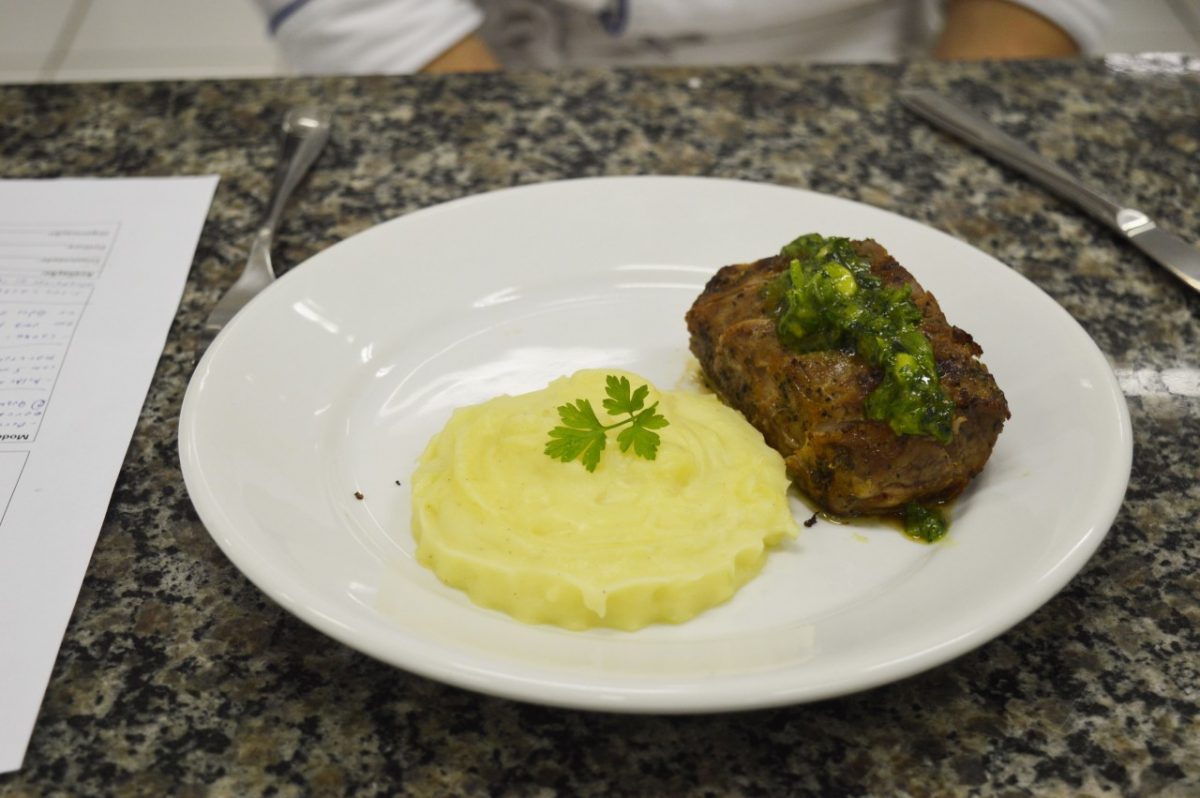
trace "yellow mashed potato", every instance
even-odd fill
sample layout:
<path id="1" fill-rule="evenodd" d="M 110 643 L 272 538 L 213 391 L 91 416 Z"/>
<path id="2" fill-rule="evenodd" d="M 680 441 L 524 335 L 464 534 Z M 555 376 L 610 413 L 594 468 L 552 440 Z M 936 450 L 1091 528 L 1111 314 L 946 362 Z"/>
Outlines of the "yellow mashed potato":
<path id="1" fill-rule="evenodd" d="M 413 532 L 418 544 L 417 558 L 446 584 L 464 591 L 478 604 L 505 612 L 521 621 L 581 629 L 602 625 L 630 631 L 657 622 L 682 622 L 727 599 L 762 568 L 766 548 L 797 532 L 786 498 L 789 483 L 781 456 L 736 412 L 711 395 L 651 390 L 646 406 L 659 401 L 659 411 L 669 422 L 654 461 L 620 451 L 613 429 L 597 469 L 589 473 L 579 461 L 563 463 L 544 454 L 549 430 L 561 423 L 556 407 L 587 397 L 603 422 L 616 422 L 602 410 L 606 375 L 626 376 L 635 387 L 649 382 L 637 375 L 611 370 L 587 370 L 556 380 L 543 390 L 517 396 L 506 396 L 456 410 L 444 429 L 431 440 L 413 477 Z"/>

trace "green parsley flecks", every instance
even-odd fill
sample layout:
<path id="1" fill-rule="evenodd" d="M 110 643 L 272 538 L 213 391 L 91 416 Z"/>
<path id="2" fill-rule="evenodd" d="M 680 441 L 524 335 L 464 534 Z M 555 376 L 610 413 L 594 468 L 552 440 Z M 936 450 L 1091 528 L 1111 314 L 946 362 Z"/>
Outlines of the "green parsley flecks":
<path id="1" fill-rule="evenodd" d="M 882 382 L 865 400 L 865 417 L 886 422 L 896 434 L 929 436 L 945 444 L 951 439 L 954 405 L 939 381 L 930 341 L 920 328 L 921 313 L 912 300 L 910 286 L 886 286 L 872 274 L 868 262 L 858 255 L 849 239 L 808 233 L 785 246 L 780 253 L 790 259 L 789 270 L 771 283 L 766 296 L 777 316 L 777 332 L 782 342 L 794 351 L 807 352 L 850 347 L 869 364 L 881 370 Z"/>

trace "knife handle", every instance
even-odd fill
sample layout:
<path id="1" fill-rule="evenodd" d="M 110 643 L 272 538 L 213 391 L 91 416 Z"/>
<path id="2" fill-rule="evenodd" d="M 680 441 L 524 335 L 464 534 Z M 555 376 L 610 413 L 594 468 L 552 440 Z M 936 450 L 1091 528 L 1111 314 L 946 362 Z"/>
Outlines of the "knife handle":
<path id="1" fill-rule="evenodd" d="M 901 92 L 900 99 L 905 106 L 944 130 L 962 139 L 998 161 L 1022 173 L 1065 199 L 1074 203 L 1100 221 L 1123 235 L 1130 235 L 1144 224 L 1152 224 L 1142 213 L 1116 203 L 976 114 L 959 106 L 930 90 L 915 89 Z"/>

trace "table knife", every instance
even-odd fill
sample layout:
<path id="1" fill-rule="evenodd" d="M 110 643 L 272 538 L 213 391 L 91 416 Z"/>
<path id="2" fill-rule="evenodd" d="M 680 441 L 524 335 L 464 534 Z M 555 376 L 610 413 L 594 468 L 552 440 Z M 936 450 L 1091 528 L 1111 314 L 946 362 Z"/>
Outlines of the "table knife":
<path id="1" fill-rule="evenodd" d="M 1200 292 L 1200 251 L 1177 236 L 1159 227 L 1143 212 L 1114 201 L 1007 134 L 980 116 L 929 90 L 916 89 L 901 91 L 900 100 L 906 107 L 941 129 L 957 137 L 998 161 L 1020 172 L 1059 196 L 1073 203 L 1126 239 L 1193 289 Z"/>

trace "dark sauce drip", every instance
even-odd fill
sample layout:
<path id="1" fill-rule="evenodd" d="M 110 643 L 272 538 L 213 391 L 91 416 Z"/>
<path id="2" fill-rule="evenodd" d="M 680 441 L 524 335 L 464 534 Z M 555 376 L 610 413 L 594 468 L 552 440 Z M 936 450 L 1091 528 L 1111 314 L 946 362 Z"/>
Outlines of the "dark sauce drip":
<path id="1" fill-rule="evenodd" d="M 814 510 L 812 517 L 803 523 L 806 528 L 815 526 L 818 518 L 839 525 L 851 525 L 866 520 L 894 528 L 910 539 L 922 543 L 936 543 L 945 537 L 949 527 L 948 516 L 951 503 L 927 504 L 913 502 L 891 514 L 863 516 L 841 516 L 821 510 Z"/>

